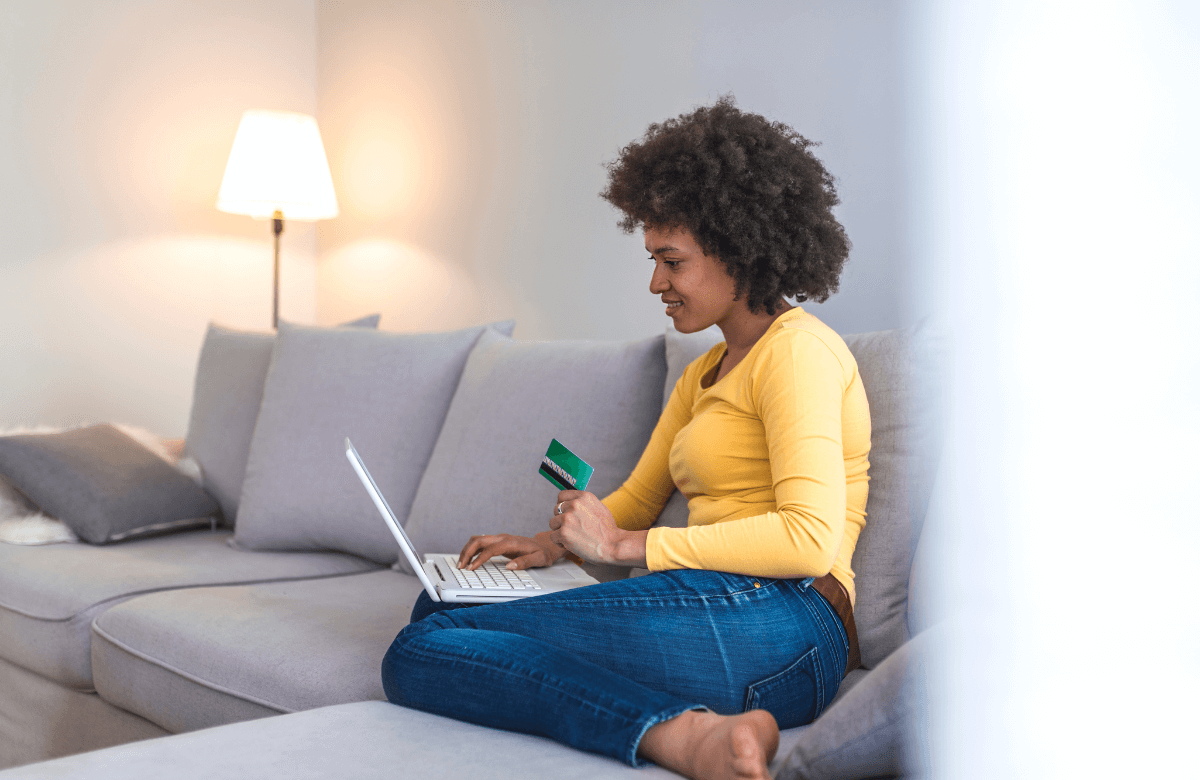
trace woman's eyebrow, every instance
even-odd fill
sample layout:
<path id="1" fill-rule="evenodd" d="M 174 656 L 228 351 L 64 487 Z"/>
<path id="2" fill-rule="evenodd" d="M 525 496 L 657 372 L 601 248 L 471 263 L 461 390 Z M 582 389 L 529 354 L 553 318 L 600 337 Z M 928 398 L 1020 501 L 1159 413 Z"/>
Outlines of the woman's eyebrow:
<path id="1" fill-rule="evenodd" d="M 659 254 L 671 251 L 679 251 L 678 248 L 670 245 L 665 245 L 653 250 L 646 250 L 653 254 Z"/>

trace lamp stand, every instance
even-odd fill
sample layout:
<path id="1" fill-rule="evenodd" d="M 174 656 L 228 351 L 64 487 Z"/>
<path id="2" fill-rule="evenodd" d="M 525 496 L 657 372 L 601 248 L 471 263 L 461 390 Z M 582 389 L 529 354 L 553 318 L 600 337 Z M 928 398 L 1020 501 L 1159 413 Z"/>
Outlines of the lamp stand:
<path id="1" fill-rule="evenodd" d="M 280 236 L 283 231 L 284 224 L 282 211 L 276 210 L 273 215 L 274 251 L 274 287 L 273 310 L 272 328 L 277 330 L 279 318 L 279 281 L 280 259 Z"/>

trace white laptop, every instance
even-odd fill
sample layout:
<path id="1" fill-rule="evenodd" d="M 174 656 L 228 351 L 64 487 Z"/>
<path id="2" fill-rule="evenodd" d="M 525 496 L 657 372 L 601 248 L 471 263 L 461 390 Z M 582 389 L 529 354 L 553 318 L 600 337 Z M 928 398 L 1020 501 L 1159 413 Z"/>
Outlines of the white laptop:
<path id="1" fill-rule="evenodd" d="M 575 563 L 561 559 L 551 567 L 509 572 L 504 567 L 510 560 L 502 556 L 492 559 L 474 571 L 458 569 L 458 554 L 425 554 L 424 563 L 378 488 L 358 453 L 347 437 L 345 444 L 347 457 L 395 538 L 401 550 L 432 600 L 439 602 L 487 603 L 508 601 L 599 583 Z"/>

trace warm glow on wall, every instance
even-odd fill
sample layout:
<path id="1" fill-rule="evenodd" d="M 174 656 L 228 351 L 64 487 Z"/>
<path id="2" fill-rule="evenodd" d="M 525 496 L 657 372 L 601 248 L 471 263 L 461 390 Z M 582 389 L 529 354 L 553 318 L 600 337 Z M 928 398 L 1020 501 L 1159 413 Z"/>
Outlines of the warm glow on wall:
<path id="1" fill-rule="evenodd" d="M 497 295 L 491 295 L 486 302 L 470 275 L 460 267 L 438 258 L 427 250 L 390 239 L 367 239 L 342 245 L 324 257 L 318 271 L 317 287 L 324 300 L 319 312 L 319 321 L 332 324 L 362 316 L 362 312 L 380 312 L 389 331 L 437 331 L 469 326 L 492 316 L 492 307 L 504 312 L 510 304 Z"/>
<path id="2" fill-rule="evenodd" d="M 279 210 L 286 220 L 314 221 L 338 216 L 338 206 L 325 152 L 316 120 L 310 116 L 291 112 L 251 110 L 244 113 L 237 131 L 218 196 L 217 208 L 222 211 L 265 219 L 270 218 Z"/>

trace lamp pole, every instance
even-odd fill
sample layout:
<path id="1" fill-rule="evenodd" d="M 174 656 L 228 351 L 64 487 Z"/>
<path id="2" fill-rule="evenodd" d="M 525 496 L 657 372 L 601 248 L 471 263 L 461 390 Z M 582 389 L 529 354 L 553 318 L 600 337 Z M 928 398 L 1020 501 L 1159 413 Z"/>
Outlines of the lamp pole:
<path id="1" fill-rule="evenodd" d="M 273 215 L 274 251 L 274 288 L 273 311 L 272 328 L 277 330 L 279 318 L 279 282 L 280 260 L 280 236 L 283 231 L 283 214 L 281 210 L 276 210 Z"/>
<path id="2" fill-rule="evenodd" d="M 338 208 L 327 160 L 315 119 L 307 115 L 283 111 L 248 110 L 243 115 L 234 139 L 217 199 L 217 208 L 225 212 L 272 219 L 274 252 L 273 263 L 274 280 L 271 328 L 279 328 L 281 234 L 284 229 L 283 205 L 288 207 L 287 215 L 293 220 L 312 221 L 337 217 Z"/>

